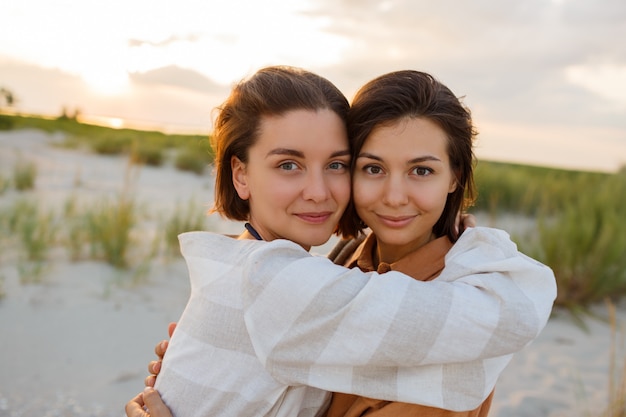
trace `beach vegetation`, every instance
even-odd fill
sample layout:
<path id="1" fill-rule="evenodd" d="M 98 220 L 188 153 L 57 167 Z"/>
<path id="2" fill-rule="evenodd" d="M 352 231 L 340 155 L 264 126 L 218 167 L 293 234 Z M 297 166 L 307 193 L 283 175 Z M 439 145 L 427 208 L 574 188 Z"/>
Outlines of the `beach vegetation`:
<path id="1" fill-rule="evenodd" d="M 62 238 L 62 244 L 67 250 L 70 261 L 77 261 L 87 258 L 86 250 L 89 246 L 89 235 L 87 226 L 88 224 L 87 220 L 88 216 L 80 209 L 76 196 L 72 196 L 66 200 L 63 207 L 62 216 L 64 227 L 64 234 Z"/>
<path id="2" fill-rule="evenodd" d="M 590 305 L 601 301 L 606 297 L 617 299 L 626 295 L 626 204 L 626 168 L 614 173 L 601 173 L 483 162 L 477 166 L 477 181 L 479 192 L 476 209 L 487 212 L 497 225 L 497 218 L 510 213 L 520 216 L 531 216 L 536 219 L 535 226 L 525 233 L 513 236 L 522 251 L 548 265 L 554 270 L 557 281 L 558 294 L 556 305 L 567 307 L 574 311 L 584 311 Z"/>
<path id="3" fill-rule="evenodd" d="M 13 168 L 13 184 L 16 190 L 21 191 L 29 190 L 35 188 L 35 182 L 37 174 L 37 168 L 35 163 L 31 161 L 26 160 L 19 156 Z"/>
<path id="4" fill-rule="evenodd" d="M 15 120 L 13 117 L 1 114 L 0 115 L 0 131 L 7 130 L 12 130 L 15 126 Z"/>
<path id="5" fill-rule="evenodd" d="M 173 154 L 185 153 L 184 158 L 190 161 L 200 158 L 205 161 L 204 166 L 212 162 L 214 155 L 210 147 L 208 135 L 192 134 L 170 134 L 158 131 L 139 130 L 126 128 L 118 129 L 80 122 L 80 117 L 61 117 L 50 119 L 32 116 L 6 115 L 12 122 L 12 129 L 38 129 L 52 134 L 62 132 L 65 138 L 56 145 L 71 148 L 86 148 L 101 155 L 127 155 L 132 158 L 137 158 L 147 164 L 158 165 L 165 162 L 165 156 L 168 150 L 181 150 Z M 175 165 L 194 172 L 201 171 L 192 162 L 186 163 L 177 163 L 173 161 Z M 194 169 L 187 169 L 188 165 Z"/>
<path id="6" fill-rule="evenodd" d="M 132 142 L 132 138 L 127 136 L 113 135 L 109 136 L 105 135 L 100 135 L 102 136 L 93 137 L 89 143 L 92 150 L 101 155 L 119 155 L 130 151 Z"/>
<path id="7" fill-rule="evenodd" d="M 175 160 L 175 165 L 179 170 L 188 171 L 201 175 L 213 160 L 214 154 L 207 149 L 208 142 L 205 138 L 202 140 L 194 140 L 190 141 L 182 147 L 178 148 Z"/>
<path id="8" fill-rule="evenodd" d="M 1 174 L 0 175 L 0 195 L 4 194 L 10 187 L 11 186 L 11 182 L 10 179 L 5 176 Z"/>
<path id="9" fill-rule="evenodd" d="M 59 228 L 53 212 L 42 209 L 34 198 L 20 198 L 2 210 L 2 229 L 8 232 L 8 246 L 19 246 L 18 269 L 21 281 L 27 283 L 40 282 L 43 267 L 47 264 L 49 251 L 56 246 Z"/>
<path id="10" fill-rule="evenodd" d="M 204 230 L 206 218 L 206 210 L 199 206 L 195 199 L 191 199 L 184 205 L 177 204 L 175 210 L 166 220 L 163 228 L 164 233 L 165 255 L 170 256 L 179 254 L 179 246 L 178 235 L 184 232 Z"/>
<path id="11" fill-rule="evenodd" d="M 87 238 L 91 246 L 91 257 L 104 260 L 115 268 L 123 269 L 128 266 L 127 254 L 131 243 L 131 231 L 136 222 L 135 201 L 126 195 L 121 195 L 113 200 L 106 198 L 91 206 L 87 212 L 85 221 Z"/>
<path id="12" fill-rule="evenodd" d="M 163 165 L 165 157 L 164 148 L 152 142 L 147 141 L 135 140 L 132 146 L 130 155 L 132 163 L 153 166 L 157 167 Z"/>

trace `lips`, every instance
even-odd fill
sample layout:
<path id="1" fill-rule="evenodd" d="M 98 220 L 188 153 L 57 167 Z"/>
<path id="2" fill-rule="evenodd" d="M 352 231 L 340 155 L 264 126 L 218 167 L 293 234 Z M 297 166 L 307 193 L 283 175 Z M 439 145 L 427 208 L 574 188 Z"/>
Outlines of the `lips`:
<path id="1" fill-rule="evenodd" d="M 299 213 L 295 214 L 298 218 L 308 223 L 313 224 L 323 224 L 332 216 L 333 212 L 325 211 L 327 212 Z"/>
<path id="2" fill-rule="evenodd" d="M 416 217 L 415 215 L 399 216 L 393 216 L 377 215 L 377 216 L 382 224 L 388 227 L 395 228 L 400 228 L 404 227 L 412 221 Z"/>

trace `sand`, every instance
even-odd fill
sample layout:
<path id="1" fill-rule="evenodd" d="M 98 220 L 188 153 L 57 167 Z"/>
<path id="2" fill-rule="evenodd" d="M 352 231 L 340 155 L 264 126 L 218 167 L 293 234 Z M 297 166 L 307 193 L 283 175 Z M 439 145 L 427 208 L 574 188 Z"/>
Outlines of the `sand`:
<path id="1" fill-rule="evenodd" d="M 71 262 L 61 254 L 47 265 L 40 282 L 27 284 L 20 282 L 17 257 L 11 254 L 11 248 L 2 248 L 6 253 L 0 254 L 0 288 L 5 295 L 0 301 L 0 416 L 122 416 L 125 402 L 142 389 L 148 361 L 153 360 L 153 346 L 166 336 L 168 323 L 177 319 L 185 305 L 189 289 L 185 264 L 180 257 L 156 259 L 152 262 L 148 275 L 141 281 L 132 283 L 132 274 L 117 271 L 104 263 L 93 261 Z M 597 416 L 607 407 L 611 350 L 613 333 L 607 321 L 585 318 L 584 328 L 572 320 L 565 312 L 556 312 L 538 339 L 516 355 L 499 380 L 491 413 L 492 417 Z M 26 194 L 38 200 L 43 207 L 59 207 L 72 195 L 89 200 L 116 193 L 123 187 L 129 163 L 125 157 L 100 157 L 85 151 L 62 149 L 49 144 L 62 138 L 31 130 L 13 132 L 0 132 L 0 175 L 7 177 L 18 157 L 35 162 L 38 168 L 36 189 Z M 178 171 L 170 166 L 133 168 L 133 194 L 151 212 L 164 212 L 193 199 L 203 204 L 212 200 L 212 178 L 210 173 L 200 176 Z M 211 219 L 207 224 L 210 229 L 231 234 L 242 229 L 240 224 Z M 0 207 L 25 196 L 11 189 L 0 195 Z M 624 332 L 617 334 L 620 364 L 624 363 Z M 626 305 L 617 308 L 618 322 L 623 327 L 626 322 Z M 606 306 L 600 305 L 593 309 L 600 316 L 607 316 Z M 321 254 L 329 247 L 314 248 Z"/>

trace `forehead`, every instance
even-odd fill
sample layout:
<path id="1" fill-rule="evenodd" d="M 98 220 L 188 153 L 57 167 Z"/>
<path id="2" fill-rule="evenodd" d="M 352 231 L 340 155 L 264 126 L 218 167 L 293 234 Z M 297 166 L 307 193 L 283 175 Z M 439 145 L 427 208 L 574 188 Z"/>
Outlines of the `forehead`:
<path id="1" fill-rule="evenodd" d="M 376 148 L 383 152 L 397 152 L 398 148 L 403 149 L 408 154 L 416 151 L 447 154 L 448 142 L 448 138 L 446 133 L 437 123 L 425 118 L 404 118 L 384 125 L 380 125 L 374 128 L 363 144 L 362 150 Z"/>
<path id="2" fill-rule="evenodd" d="M 280 115 L 268 115 L 261 118 L 258 137 L 255 146 L 262 148 L 280 147 L 294 149 L 313 147 L 343 149 L 348 149 L 348 142 L 345 124 L 337 114 L 328 109 L 310 110 L 299 109 L 290 111 Z"/>

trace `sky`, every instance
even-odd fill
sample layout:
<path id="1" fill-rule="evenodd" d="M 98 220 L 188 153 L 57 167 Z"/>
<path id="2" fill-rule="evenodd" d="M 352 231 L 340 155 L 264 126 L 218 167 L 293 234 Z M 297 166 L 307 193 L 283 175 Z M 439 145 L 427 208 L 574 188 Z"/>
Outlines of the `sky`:
<path id="1" fill-rule="evenodd" d="M 362 84 L 383 73 L 406 68 L 429 72 L 449 87 L 470 108 L 479 133 L 475 153 L 482 159 L 597 171 L 615 171 L 626 164 L 626 0 L 176 0 L 4 0 L 0 30 L 0 86 L 12 91 L 17 100 L 13 110 L 44 115 L 79 112 L 86 117 L 113 125 L 196 133 L 210 133 L 213 109 L 225 99 L 233 85 L 263 66 L 281 64 L 303 67 L 331 79 L 350 99 Z"/>

